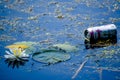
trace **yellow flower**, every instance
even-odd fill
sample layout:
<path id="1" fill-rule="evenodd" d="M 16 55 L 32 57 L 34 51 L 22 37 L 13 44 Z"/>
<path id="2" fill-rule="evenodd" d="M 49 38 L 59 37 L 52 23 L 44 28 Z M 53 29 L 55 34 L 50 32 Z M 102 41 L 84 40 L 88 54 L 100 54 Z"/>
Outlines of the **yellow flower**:
<path id="1" fill-rule="evenodd" d="M 6 46 L 6 48 L 10 49 L 16 57 L 20 56 L 23 50 L 24 50 L 29 47 L 27 45 L 19 44 L 14 44 L 12 45 Z"/>
<path id="2" fill-rule="evenodd" d="M 14 45 L 9 45 L 5 47 L 10 49 L 14 48 L 20 48 L 25 49 L 29 47 L 27 45 L 19 44 L 12 44 Z"/>

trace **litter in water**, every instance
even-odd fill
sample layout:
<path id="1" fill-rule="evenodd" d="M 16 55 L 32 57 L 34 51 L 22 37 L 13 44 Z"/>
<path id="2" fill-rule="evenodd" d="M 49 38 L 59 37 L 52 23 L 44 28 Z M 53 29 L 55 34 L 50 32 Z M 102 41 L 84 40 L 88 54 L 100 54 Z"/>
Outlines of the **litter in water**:
<path id="1" fill-rule="evenodd" d="M 100 26 L 96 27 L 93 27 L 86 29 L 84 33 L 85 39 L 85 44 L 86 48 L 95 47 L 99 46 L 99 47 L 103 46 L 107 46 L 108 45 L 117 43 L 117 29 L 115 25 L 113 24 L 109 24 L 107 25 Z"/>

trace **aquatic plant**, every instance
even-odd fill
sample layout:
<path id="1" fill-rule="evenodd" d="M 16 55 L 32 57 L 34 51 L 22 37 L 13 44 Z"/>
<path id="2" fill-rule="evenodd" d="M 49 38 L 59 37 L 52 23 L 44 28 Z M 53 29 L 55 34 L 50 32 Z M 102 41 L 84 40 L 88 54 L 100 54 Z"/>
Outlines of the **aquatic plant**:
<path id="1" fill-rule="evenodd" d="M 70 55 L 61 51 L 57 50 L 49 49 L 45 49 L 40 52 L 34 53 L 32 56 L 33 60 L 43 63 L 51 64 L 55 64 L 56 63 L 65 61 L 70 59 Z"/>
<path id="2" fill-rule="evenodd" d="M 78 51 L 78 48 L 77 47 L 72 45 L 67 42 L 66 42 L 62 44 L 57 44 L 53 45 L 53 47 L 61 49 L 66 51 L 67 52 L 73 52 Z"/>
<path id="3" fill-rule="evenodd" d="M 6 51 L 7 55 L 5 55 L 5 58 L 9 58 L 9 57 L 12 57 L 15 56 L 15 57 L 22 57 L 22 56 L 27 56 L 25 55 L 25 49 L 29 47 L 25 45 L 23 45 L 22 44 L 20 45 L 19 43 L 17 46 L 16 44 L 10 45 L 5 47 L 8 48 L 10 51 Z M 12 55 L 14 55 L 12 56 Z M 12 54 L 13 53 L 13 54 Z"/>
<path id="4" fill-rule="evenodd" d="M 8 63 L 8 67 L 11 66 L 12 68 L 17 67 L 17 69 L 20 65 L 24 65 L 27 60 L 28 62 L 29 54 L 32 53 L 35 49 L 33 46 L 33 44 L 36 44 L 33 42 L 28 42 L 25 41 L 21 42 L 17 42 L 11 45 L 6 46 L 5 48 L 6 48 L 10 49 L 5 51 L 7 53 L 3 56 L 6 58 L 5 62 Z"/>
<path id="5" fill-rule="evenodd" d="M 8 52 L 5 53 L 13 53 L 15 57 L 16 56 L 17 57 L 22 55 L 22 53 L 25 52 L 24 50 L 29 47 L 25 45 L 20 44 L 22 45 L 18 44 L 20 45 L 13 44 L 13 45 L 6 46 L 6 48 L 10 49 L 11 52 L 6 51 Z"/>
<path id="6" fill-rule="evenodd" d="M 5 62 L 8 63 L 8 66 L 12 66 L 13 69 L 16 65 L 17 69 L 20 65 L 22 65 L 27 61 L 28 61 L 29 56 L 30 55 L 26 54 L 26 50 L 24 50 L 28 48 L 28 46 L 27 45 L 19 44 L 12 44 L 14 45 L 9 45 L 5 47 L 9 49 L 9 52 L 8 50 L 4 51 L 7 53 L 3 56 L 6 58 Z"/>
<path id="7" fill-rule="evenodd" d="M 37 47 L 40 48 L 40 46 L 37 42 L 27 41 L 23 41 L 21 42 L 17 42 L 13 44 L 20 45 L 24 45 L 28 46 L 26 49 L 26 54 L 31 54 L 36 52 Z"/>
<path id="8" fill-rule="evenodd" d="M 20 49 L 14 49 L 16 50 L 8 49 L 11 51 L 7 51 L 6 49 L 6 54 L 3 56 L 7 59 L 14 59 L 12 60 L 17 59 L 18 61 L 21 57 L 21 59 L 26 59 L 30 56 L 29 55 L 25 53 L 25 50 L 21 51 Z"/>
<path id="9" fill-rule="evenodd" d="M 17 67 L 17 69 L 20 65 L 24 65 L 27 60 L 28 62 L 29 55 L 25 53 L 25 50 L 21 51 L 21 49 L 17 48 L 15 49 L 8 49 L 11 51 L 7 51 L 6 49 L 6 54 L 3 56 L 6 58 L 5 62 L 8 63 L 8 67 L 11 66 L 12 68 Z"/>

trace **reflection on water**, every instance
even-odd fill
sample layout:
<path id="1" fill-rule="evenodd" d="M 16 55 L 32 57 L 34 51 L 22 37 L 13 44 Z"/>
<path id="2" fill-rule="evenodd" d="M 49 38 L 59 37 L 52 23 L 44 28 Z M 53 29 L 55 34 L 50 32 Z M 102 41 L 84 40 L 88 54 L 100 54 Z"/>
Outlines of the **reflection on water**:
<path id="1" fill-rule="evenodd" d="M 5 60 L 5 63 L 9 64 L 8 65 L 8 67 L 16 68 L 14 67 L 19 68 L 20 66 L 24 66 L 25 64 L 28 60 L 22 59 L 21 58 L 17 59 L 9 59 L 9 58 Z"/>
<path id="2" fill-rule="evenodd" d="M 117 42 L 117 38 L 112 38 L 114 39 L 107 39 L 95 41 L 89 41 L 85 39 L 84 41 L 85 47 L 86 49 L 93 48 L 97 48 L 104 47 L 112 45 L 115 45 Z"/>

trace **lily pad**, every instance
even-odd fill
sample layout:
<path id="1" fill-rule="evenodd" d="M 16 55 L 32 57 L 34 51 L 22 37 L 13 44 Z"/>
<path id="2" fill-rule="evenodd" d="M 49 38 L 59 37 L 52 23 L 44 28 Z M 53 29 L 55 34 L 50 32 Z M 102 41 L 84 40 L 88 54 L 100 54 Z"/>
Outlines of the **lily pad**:
<path id="1" fill-rule="evenodd" d="M 18 44 L 30 46 L 37 44 L 36 42 L 27 41 L 23 41 L 21 42 L 17 42 L 13 44 Z"/>
<path id="2" fill-rule="evenodd" d="M 62 44 L 56 44 L 52 46 L 55 47 L 56 47 L 66 51 L 67 52 L 73 52 L 78 51 L 78 48 L 77 47 L 72 45 L 67 42 L 66 42 Z"/>
<path id="3" fill-rule="evenodd" d="M 44 50 L 44 51 L 36 53 L 33 54 L 32 57 L 33 60 L 43 63 L 52 64 L 65 61 L 70 59 L 70 55 L 67 53 L 62 52 L 57 50 Z"/>

